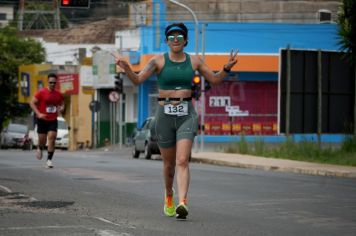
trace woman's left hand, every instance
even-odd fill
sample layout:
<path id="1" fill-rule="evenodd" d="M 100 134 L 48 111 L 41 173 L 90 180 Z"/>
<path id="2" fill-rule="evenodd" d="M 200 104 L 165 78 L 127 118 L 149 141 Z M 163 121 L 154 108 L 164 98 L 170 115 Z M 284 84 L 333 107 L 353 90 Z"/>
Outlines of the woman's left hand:
<path id="1" fill-rule="evenodd" d="M 238 49 L 234 50 L 236 51 L 234 52 L 233 48 L 230 53 L 230 56 L 228 61 L 227 64 L 224 65 L 224 68 L 227 70 L 231 70 L 232 68 L 237 62 Z"/>

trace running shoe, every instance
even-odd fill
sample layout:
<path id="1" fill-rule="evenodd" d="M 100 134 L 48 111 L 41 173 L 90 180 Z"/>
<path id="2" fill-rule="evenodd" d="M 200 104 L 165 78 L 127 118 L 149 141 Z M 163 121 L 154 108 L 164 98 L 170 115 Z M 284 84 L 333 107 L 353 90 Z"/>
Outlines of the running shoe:
<path id="1" fill-rule="evenodd" d="M 165 215 L 171 217 L 172 217 L 176 214 L 175 210 L 174 195 L 174 190 L 173 188 L 173 192 L 172 196 L 168 196 L 165 194 L 164 212 Z"/>
<path id="2" fill-rule="evenodd" d="M 182 203 L 178 205 L 175 211 L 176 211 L 176 218 L 179 219 L 186 219 L 186 218 L 188 214 L 188 208 L 186 204 Z"/>
<path id="3" fill-rule="evenodd" d="M 47 168 L 53 168 L 53 164 L 51 160 L 47 160 L 47 164 L 46 162 L 47 166 Z"/>
<path id="4" fill-rule="evenodd" d="M 42 152 L 43 151 L 39 148 L 37 148 L 36 153 L 36 158 L 39 160 L 41 160 L 43 155 Z"/>

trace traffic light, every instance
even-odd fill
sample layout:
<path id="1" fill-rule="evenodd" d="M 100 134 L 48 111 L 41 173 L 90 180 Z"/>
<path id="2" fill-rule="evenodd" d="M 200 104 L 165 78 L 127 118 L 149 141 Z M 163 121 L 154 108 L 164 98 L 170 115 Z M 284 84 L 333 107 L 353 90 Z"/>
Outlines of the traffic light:
<path id="1" fill-rule="evenodd" d="M 201 95 L 201 79 L 199 75 L 195 75 L 193 78 L 192 83 L 192 96 L 195 100 L 199 100 L 199 99 Z"/>
<path id="2" fill-rule="evenodd" d="M 119 93 L 123 93 L 123 82 L 122 75 L 121 73 L 117 73 L 115 76 L 114 87 L 115 85 L 115 90 Z"/>
<path id="3" fill-rule="evenodd" d="M 60 0 L 60 7 L 63 8 L 89 8 L 90 6 L 90 0 Z"/>

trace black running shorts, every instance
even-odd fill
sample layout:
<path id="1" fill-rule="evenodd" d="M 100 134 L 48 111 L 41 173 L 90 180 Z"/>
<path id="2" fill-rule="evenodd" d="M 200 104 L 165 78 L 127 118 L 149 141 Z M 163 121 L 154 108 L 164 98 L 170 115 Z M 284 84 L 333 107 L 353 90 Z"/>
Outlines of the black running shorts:
<path id="1" fill-rule="evenodd" d="M 57 132 L 58 124 L 57 120 L 49 121 L 41 119 L 37 119 L 37 133 L 40 134 L 46 134 L 50 131 L 52 131 Z"/>

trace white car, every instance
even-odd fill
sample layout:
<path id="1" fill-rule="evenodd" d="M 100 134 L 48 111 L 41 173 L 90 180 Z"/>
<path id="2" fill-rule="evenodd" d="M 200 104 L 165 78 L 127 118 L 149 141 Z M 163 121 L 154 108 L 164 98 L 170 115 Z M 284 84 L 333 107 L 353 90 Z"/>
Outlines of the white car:
<path id="1" fill-rule="evenodd" d="M 64 118 L 60 117 L 57 118 L 58 122 L 57 137 L 55 143 L 55 147 L 57 148 L 68 149 L 69 145 L 69 133 L 68 126 Z M 33 131 L 32 132 L 31 130 L 29 135 L 33 142 L 33 146 L 37 146 L 38 144 L 38 138 L 37 129 L 37 125 L 35 125 L 35 127 Z"/>

